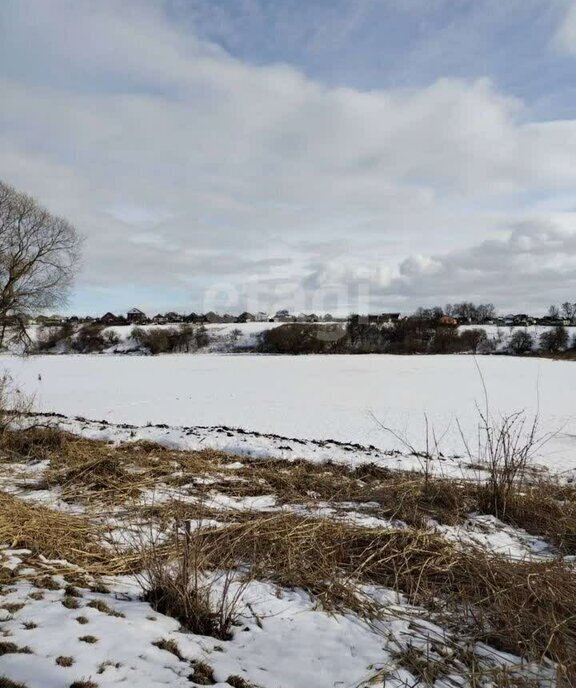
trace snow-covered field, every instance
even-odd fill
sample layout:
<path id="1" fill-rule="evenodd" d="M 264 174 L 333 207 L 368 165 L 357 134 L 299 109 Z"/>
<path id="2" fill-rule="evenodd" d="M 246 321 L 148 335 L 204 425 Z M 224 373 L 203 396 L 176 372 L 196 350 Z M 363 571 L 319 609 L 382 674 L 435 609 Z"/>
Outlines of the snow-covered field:
<path id="1" fill-rule="evenodd" d="M 494 415 L 524 410 L 529 414 L 539 413 L 541 431 L 554 434 L 543 450 L 542 461 L 555 471 L 576 469 L 576 366 L 571 362 L 529 358 L 479 357 L 461 356 L 308 356 L 292 357 L 245 355 L 196 355 L 139 357 L 86 355 L 70 356 L 1 357 L 0 368 L 6 369 L 24 392 L 35 395 L 37 409 L 116 423 L 163 424 L 174 426 L 224 426 L 263 433 L 275 433 L 289 438 L 325 440 L 372 445 L 381 450 L 403 449 L 399 441 L 380 427 L 379 422 L 406 436 L 415 448 L 424 449 L 426 417 L 440 441 L 440 449 L 446 454 L 464 454 L 457 420 L 471 441 L 475 439 L 478 420 L 477 404 L 484 408 L 484 393 L 480 369 L 488 392 L 490 412 Z M 207 447 L 216 442 L 214 433 L 205 432 L 202 440 Z M 306 456 L 306 446 L 294 450 Z M 218 446 L 222 446 L 222 433 L 218 433 Z"/>
<path id="2" fill-rule="evenodd" d="M 12 500 L 31 509 L 44 508 L 98 525 L 107 559 L 132 542 L 162 541 L 178 530 L 178 514 L 211 512 L 188 527 L 222 529 L 262 518 L 299 518 L 373 531 L 369 537 L 398 531 L 410 541 L 420 527 L 424 537 L 442 538 L 458 551 L 484 551 L 517 565 L 546 566 L 552 561 L 572 571 L 574 556 L 536 528 L 525 530 L 474 508 L 453 522 L 425 501 L 422 508 L 423 524 L 413 525 L 410 508 L 400 513 L 385 500 L 391 484 L 372 472 L 372 465 L 361 479 L 345 473 L 338 464 L 372 463 L 391 468 L 419 469 L 422 461 L 381 425 L 387 425 L 418 449 L 424 449 L 426 419 L 437 435 L 443 455 L 436 458 L 431 471 L 453 476 L 481 475 L 464 454 L 459 426 L 472 444 L 486 391 L 492 416 L 525 410 L 528 416 L 539 413 L 542 433 L 553 433 L 539 460 L 553 470 L 576 475 L 576 365 L 572 362 L 532 358 L 452 356 L 272 356 L 211 354 L 157 356 L 69 355 L 0 358 L 0 370 L 8 371 L 21 393 L 34 395 L 37 410 L 50 414 L 48 421 L 87 438 L 127 442 L 150 440 L 178 449 L 224 448 L 228 454 L 172 452 L 137 444 L 125 454 L 123 446 L 57 447 L 50 458 L 5 450 L 0 463 L 0 523 L 5 532 L 0 544 L 0 629 L 5 635 L 0 651 L 0 684 L 27 688 L 215 685 L 224 688 L 351 688 L 419 686 L 422 669 L 438 672 L 437 688 L 520 685 L 556 688 L 556 665 L 546 660 L 534 664 L 462 631 L 461 618 L 435 613 L 393 587 L 359 581 L 350 587 L 376 610 L 367 616 L 354 607 L 324 608 L 307 588 L 256 578 L 243 585 L 235 568 L 231 591 L 238 591 L 238 615 L 229 639 L 221 640 L 189 631 L 144 600 L 138 579 L 129 575 L 105 574 L 103 586 L 77 566 L 73 543 L 54 561 L 43 555 L 47 515 L 11 510 Z M 294 458 L 334 462 L 316 470 L 287 462 Z M 223 593 L 226 578 L 216 571 L 213 597 Z M 262 456 L 287 460 L 267 472 Z M 38 542 L 26 529 L 41 522 Z M 56 547 L 66 543 L 54 528 Z M 123 479 L 108 474 L 116 464 Z M 136 491 L 123 492 L 126 480 Z M 487 679 L 477 682 L 479 667 Z M 473 671 L 464 659 L 474 657 Z"/>

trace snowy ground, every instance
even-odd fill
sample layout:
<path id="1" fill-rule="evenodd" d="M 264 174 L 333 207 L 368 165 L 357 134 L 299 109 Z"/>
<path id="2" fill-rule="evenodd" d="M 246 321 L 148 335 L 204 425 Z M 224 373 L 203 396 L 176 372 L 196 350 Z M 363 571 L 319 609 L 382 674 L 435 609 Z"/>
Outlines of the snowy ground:
<path id="1" fill-rule="evenodd" d="M 178 432 L 205 444 L 235 451 L 265 453 L 272 447 L 274 455 L 327 457 L 328 452 L 346 456 L 362 456 L 352 448 L 336 449 L 308 442 L 304 445 L 296 440 L 329 440 L 368 447 L 367 454 L 403 449 L 400 442 L 380 427 L 378 421 L 403 434 L 416 449 L 425 449 L 425 416 L 440 441 L 440 448 L 446 457 L 465 453 L 456 420 L 474 444 L 478 419 L 476 405 L 484 406 L 483 384 L 473 356 L 305 356 L 209 355 L 145 357 L 71 355 L 21 358 L 6 356 L 0 358 L 0 367 L 8 371 L 23 392 L 34 394 L 38 410 L 116 423 L 159 424 L 205 429 Z M 493 415 L 523 410 L 530 414 L 539 413 L 541 432 L 553 434 L 537 459 L 557 472 L 576 470 L 576 366 L 571 362 L 529 358 L 479 357 L 477 361 L 488 391 L 490 411 Z M 277 434 L 278 438 L 262 438 L 261 434 Z M 229 430 L 240 427 L 252 435 Z M 293 438 L 295 442 L 285 443 L 283 438 Z"/>
<path id="2" fill-rule="evenodd" d="M 49 423 L 87 438 L 119 443 L 149 440 L 173 449 L 219 448 L 228 454 L 209 458 L 205 468 L 184 468 L 173 452 L 156 456 L 158 472 L 142 489 L 139 504 L 169 509 L 175 503 L 212 510 L 203 526 L 219 528 L 241 519 L 284 514 L 320 518 L 356 527 L 406 532 L 414 527 L 407 516 L 395 516 L 367 492 L 365 497 L 338 498 L 344 482 L 338 466 L 327 464 L 321 472 L 335 471 L 337 491 L 332 499 L 309 490 L 308 483 L 291 501 L 258 473 L 266 458 L 297 459 L 354 466 L 369 464 L 398 469 L 422 469 L 422 461 L 377 423 L 385 424 L 403 435 L 417 449 L 425 449 L 425 416 L 440 439 L 442 454 L 431 465 L 433 473 L 458 477 L 478 477 L 481 473 L 464 454 L 457 421 L 473 444 L 478 419 L 476 405 L 484 406 L 484 379 L 493 416 L 525 409 L 528 415 L 539 412 L 542 433 L 554 434 L 536 460 L 567 478 L 576 474 L 576 364 L 535 358 L 480 357 L 460 356 L 275 356 L 202 354 L 147 357 L 87 355 L 0 357 L 0 370 L 7 370 L 22 393 L 35 395 L 36 408 L 47 413 L 27 422 Z M 556 686 L 550 663 L 535 666 L 480 642 L 463 641 L 458 626 L 410 602 L 395 590 L 369 585 L 362 593 L 379 604 L 379 616 L 369 619 L 351 610 L 329 614 L 306 591 L 253 579 L 241 592 L 239 624 L 226 642 L 184 631 L 176 620 L 154 611 L 144 599 L 134 577 L 106 577 L 107 592 L 76 584 L 80 594 L 71 601 L 62 574 L 75 567 L 9 548 L 11 537 L 0 544 L 0 675 L 28 688 L 66 688 L 75 685 L 91 688 L 121 685 L 149 687 L 211 685 L 227 688 L 406 688 L 423 684 L 410 656 L 429 666 L 444 666 L 434 688 L 460 688 L 478 684 L 465 679 L 470 648 L 489 672 L 504 667 L 514 675 L 531 678 L 539 688 Z M 134 498 L 125 503 L 100 501 L 76 485 L 44 482 L 51 462 L 9 455 L 0 460 L 0 491 L 27 504 L 39 504 L 75 517 L 85 517 L 108 529 L 109 542 L 125 544 L 127 533 L 140 533 L 161 526 L 133 520 Z M 467 512 L 458 522 L 442 521 L 439 514 L 426 512 L 425 528 L 461 547 L 471 546 L 515 560 L 575 562 L 546 537 L 514 527 L 486 513 Z M 49 573 L 54 584 L 38 588 L 39 577 Z M 515 685 L 485 681 L 482 686 Z M 165 523 L 165 533 L 172 533 L 173 522 Z M 5 582 L 7 567 L 15 574 Z"/>
<path id="3" fill-rule="evenodd" d="M 426 685 L 407 658 L 415 653 L 421 662 L 442 668 L 434 688 L 461 688 L 517 684 L 466 681 L 470 650 L 488 673 L 503 668 L 515 675 L 539 680 L 527 685 L 551 688 L 555 669 L 547 662 L 537 666 L 478 641 L 462 640 L 457 627 L 411 603 L 399 592 L 379 586 L 362 586 L 362 593 L 378 604 L 378 616 L 369 619 L 353 611 L 325 612 L 312 595 L 301 589 L 287 588 L 254 578 L 240 590 L 238 619 L 230 639 L 223 641 L 185 631 L 176 620 L 157 612 L 142 597 L 142 592 L 134 577 L 109 576 L 93 590 L 88 580 L 78 583 L 79 569 L 60 560 L 53 562 L 30 552 L 0 547 L 0 632 L 0 674 L 29 688 L 63 688 L 73 686 L 96 688 L 121 685 L 149 687 L 211 685 L 227 688 L 332 688 L 406 688 Z M 179 480 L 186 465 L 160 453 L 164 478 L 155 478 L 153 494 L 142 493 L 142 503 L 160 507 L 175 499 L 192 503 L 202 497 L 202 505 L 216 510 L 216 520 L 202 522 L 203 527 L 222 526 L 232 511 L 244 516 L 280 511 L 345 521 L 364 528 L 408 529 L 408 524 L 362 513 L 377 505 L 367 502 L 323 502 L 310 494 L 305 504 L 281 503 L 275 494 L 233 497 L 220 491 L 224 485 L 242 481 L 243 457 L 211 458 L 205 475 L 194 467 L 182 485 Z M 90 497 L 79 488 L 64 495 L 62 486 L 38 489 L 50 461 L 19 461 L 4 457 L 0 465 L 0 489 L 23 500 L 75 515 L 84 515 L 113 528 L 117 542 L 126 542 L 126 533 L 138 526 L 129 513 L 137 504 L 134 497 L 128 503 L 100 502 L 97 494 Z M 545 561 L 560 555 L 546 540 L 508 526 L 492 516 L 472 514 L 461 524 L 452 526 L 429 523 L 429 528 L 462 545 L 471 544 L 511 558 Z M 153 438 L 146 429 L 124 429 L 133 441 Z M 106 428 L 110 439 L 122 439 L 121 428 Z M 76 430 L 88 435 L 92 424 L 76 424 Z M 217 577 L 215 594 L 226 581 Z M 259 478 L 255 475 L 247 487 L 255 488 Z M 15 572 L 6 583 L 6 568 Z M 74 589 L 64 587 L 73 581 Z"/>
<path id="4" fill-rule="evenodd" d="M 275 688 L 346 688 L 372 685 L 399 688 L 418 685 L 416 677 L 393 660 L 405 648 L 420 648 L 424 656 L 445 661 L 438 648 L 451 648 L 450 634 L 422 617 L 422 613 L 391 591 L 378 591 L 387 608 L 383 619 L 374 624 L 350 614 L 330 614 L 317 610 L 313 601 L 302 590 L 280 591 L 274 586 L 253 581 L 242 595 L 244 610 L 233 639 L 225 642 L 180 631 L 178 621 L 157 613 L 140 598 L 140 591 L 132 579 L 108 579 L 109 593 L 96 593 L 84 588 L 77 589 L 76 608 L 64 606 L 66 581 L 61 575 L 52 575 L 55 589 L 38 590 L 29 579 L 50 572 L 50 561 L 31 566 L 26 559 L 29 552 L 4 550 L 5 564 L 12 568 L 23 566 L 26 573 L 3 597 L 0 624 L 13 648 L 0 657 L 0 673 L 28 688 L 64 688 L 76 681 L 91 681 L 77 685 L 98 688 L 120 685 L 146 688 L 206 685 Z M 478 644 L 476 650 L 491 667 L 510 667 L 530 676 L 531 668 L 513 656 Z M 438 688 L 456 688 L 460 684 L 457 667 L 463 668 L 455 655 L 453 676 L 437 681 Z M 210 681 L 197 673 L 198 665 L 209 668 Z M 103 612 L 89 605 L 103 602 L 111 612 Z M 543 679 L 551 680 L 552 672 L 539 672 Z"/>

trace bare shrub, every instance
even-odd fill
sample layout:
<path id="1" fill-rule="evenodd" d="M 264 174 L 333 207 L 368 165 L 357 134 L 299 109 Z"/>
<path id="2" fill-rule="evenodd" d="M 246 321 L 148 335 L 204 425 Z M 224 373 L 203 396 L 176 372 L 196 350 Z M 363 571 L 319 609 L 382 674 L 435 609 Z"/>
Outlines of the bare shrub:
<path id="1" fill-rule="evenodd" d="M 31 412 L 33 407 L 33 398 L 20 391 L 15 385 L 12 378 L 8 373 L 4 372 L 0 377 L 0 441 L 5 434 L 12 428 L 17 428 L 20 420 Z"/>
<path id="2" fill-rule="evenodd" d="M 207 345 L 208 339 L 206 329 L 202 326 L 193 326 L 189 324 L 183 324 L 177 327 L 166 327 L 144 328 L 137 327 L 132 330 L 132 338 L 142 347 L 148 350 L 151 354 L 155 355 L 163 353 L 172 353 L 176 352 L 187 353 L 194 351 Z"/>
<path id="3" fill-rule="evenodd" d="M 136 575 L 146 599 L 156 611 L 175 618 L 186 628 L 192 632 L 225 640 L 231 638 L 231 630 L 238 618 L 242 595 L 248 583 L 248 577 L 238 574 L 239 560 L 223 551 L 219 553 L 217 570 L 211 564 L 214 554 L 204 534 L 205 529 L 200 522 L 193 531 L 190 521 L 185 521 L 175 528 L 170 558 L 166 557 L 166 552 L 151 538 L 147 540 L 141 538 L 137 546 L 143 565 L 142 571 Z"/>
<path id="4" fill-rule="evenodd" d="M 534 337 L 525 329 L 515 330 L 510 339 L 508 345 L 510 352 L 516 355 L 521 355 L 529 353 L 534 349 Z"/>
<path id="5" fill-rule="evenodd" d="M 103 335 L 105 325 L 98 323 L 87 323 L 80 328 L 75 336 L 72 340 L 71 345 L 72 349 L 80 353 L 91 353 L 100 351 L 106 348 L 106 341 Z"/>
<path id="6" fill-rule="evenodd" d="M 485 330 L 481 328 L 464 329 L 459 335 L 459 341 L 460 351 L 472 353 L 476 353 L 488 338 Z"/>
<path id="7" fill-rule="evenodd" d="M 558 327 L 551 328 L 541 334 L 540 339 L 540 346 L 543 351 L 551 353 L 555 353 L 563 350 L 567 348 L 569 341 L 569 337 L 567 329 L 563 326 L 556 326 Z"/>
<path id="8" fill-rule="evenodd" d="M 484 506 L 485 511 L 503 519 L 506 518 L 510 498 L 516 488 L 525 480 L 531 466 L 535 454 L 550 438 L 550 434 L 540 434 L 537 415 L 531 420 L 522 412 L 513 413 L 496 420 L 490 418 L 487 411 L 478 410 L 480 421 L 478 429 L 478 442 L 476 450 L 472 450 L 460 426 L 460 434 L 470 460 L 483 466 L 488 471 L 488 480 L 482 485 L 486 502 Z"/>
<path id="9" fill-rule="evenodd" d="M 67 323 L 57 326 L 39 326 L 37 330 L 35 346 L 35 350 L 39 352 L 44 352 L 53 350 L 61 343 L 69 343 L 74 333 L 74 329 L 71 323 Z"/>
<path id="10" fill-rule="evenodd" d="M 274 328 L 263 331 L 260 336 L 259 350 L 263 353 L 284 354 L 322 354 L 338 352 L 342 350 L 342 341 L 345 336 L 345 329 L 338 324 L 326 325 L 321 325 L 301 323 L 287 323 Z"/>
<path id="11" fill-rule="evenodd" d="M 120 343 L 120 338 L 118 334 L 113 330 L 109 329 L 104 331 L 102 336 L 105 343 L 107 347 L 115 346 Z"/>

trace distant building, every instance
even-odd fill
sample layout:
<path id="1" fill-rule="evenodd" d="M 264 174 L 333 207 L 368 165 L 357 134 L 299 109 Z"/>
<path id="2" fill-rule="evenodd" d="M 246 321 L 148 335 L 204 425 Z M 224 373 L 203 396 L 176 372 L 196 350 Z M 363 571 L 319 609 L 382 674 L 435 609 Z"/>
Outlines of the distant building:
<path id="1" fill-rule="evenodd" d="M 212 311 L 210 311 L 204 315 L 204 322 L 211 324 L 217 323 L 221 323 L 223 318 L 216 313 Z"/>
<path id="2" fill-rule="evenodd" d="M 457 319 L 451 316 L 444 315 L 439 318 L 438 323 L 440 326 L 445 327 L 458 327 L 459 323 Z"/>
<path id="3" fill-rule="evenodd" d="M 184 321 L 184 316 L 181 315 L 175 312 L 167 312 L 164 317 L 166 322 L 169 323 L 179 323 Z"/>
<path id="4" fill-rule="evenodd" d="M 128 311 L 126 318 L 129 324 L 141 324 L 147 322 L 147 317 L 142 311 L 137 308 L 133 308 Z"/>
<path id="5" fill-rule="evenodd" d="M 101 317 L 99 321 L 103 324 L 110 325 L 119 323 L 121 319 L 117 316 L 110 312 L 107 312 Z"/>
<path id="6" fill-rule="evenodd" d="M 397 321 L 400 317 L 400 313 L 382 313 L 380 314 L 373 314 L 355 315 L 351 316 L 350 321 L 354 323 L 367 324 L 379 324 L 377 325 L 385 324 Z"/>
<path id="7" fill-rule="evenodd" d="M 259 322 L 265 322 L 269 320 L 269 317 L 267 313 L 261 312 L 259 312 L 254 315 L 254 321 Z"/>
<path id="8" fill-rule="evenodd" d="M 273 321 L 278 322 L 288 322 L 293 320 L 293 319 L 290 315 L 289 311 L 286 309 L 281 309 L 276 312 L 272 319 Z"/>

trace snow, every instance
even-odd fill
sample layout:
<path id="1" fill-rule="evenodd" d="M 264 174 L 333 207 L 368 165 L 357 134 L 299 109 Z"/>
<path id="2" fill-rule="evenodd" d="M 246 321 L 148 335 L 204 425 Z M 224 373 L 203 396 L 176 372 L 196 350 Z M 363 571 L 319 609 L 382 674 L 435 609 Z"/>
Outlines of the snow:
<path id="1" fill-rule="evenodd" d="M 513 559 L 549 559 L 559 556 L 557 551 L 543 538 L 531 535 L 522 529 L 512 527 L 504 523 L 494 516 L 484 514 L 480 515 L 476 514 L 470 516 L 464 524 L 456 526 L 450 526 L 443 524 L 431 523 L 432 527 L 447 539 L 467 545 L 477 546 L 496 554 L 500 554 Z M 570 558 L 564 557 L 565 562 Z"/>
<path id="2" fill-rule="evenodd" d="M 379 422 L 401 433 L 417 450 L 425 447 L 425 416 L 441 441 L 439 446 L 446 457 L 465 453 L 456 420 L 474 445 L 478 420 L 477 405 L 484 406 L 483 385 L 475 363 L 480 367 L 489 395 L 490 412 L 495 415 L 523 410 L 530 414 L 539 412 L 541 431 L 554 435 L 542 450 L 540 460 L 552 470 L 569 472 L 576 469 L 576 365 L 570 361 L 508 357 L 349 355 L 283 357 L 279 356 L 199 354 L 145 357 L 85 355 L 0 357 L 0 368 L 8 370 L 22 391 L 34 395 L 37 409 L 117 423 L 160 424 L 190 428 L 240 428 L 257 433 L 273 433 L 282 437 L 268 438 L 230 431 L 203 432 L 204 446 L 210 446 L 217 435 L 217 446 L 250 455 L 266 454 L 271 444 L 286 458 L 313 455 L 324 460 L 336 453 L 355 461 L 353 445 L 346 450 L 333 446 L 312 445 L 311 440 L 328 440 L 365 445 L 365 456 L 374 458 L 374 451 L 406 450 L 399 441 L 380 427 Z M 418 467 L 418 461 L 387 457 L 401 467 Z M 449 458 L 443 463 L 447 473 L 453 473 Z M 293 438 L 286 444 L 281 438 Z M 173 436 L 166 432 L 166 442 Z"/>

